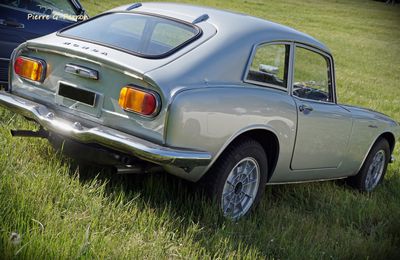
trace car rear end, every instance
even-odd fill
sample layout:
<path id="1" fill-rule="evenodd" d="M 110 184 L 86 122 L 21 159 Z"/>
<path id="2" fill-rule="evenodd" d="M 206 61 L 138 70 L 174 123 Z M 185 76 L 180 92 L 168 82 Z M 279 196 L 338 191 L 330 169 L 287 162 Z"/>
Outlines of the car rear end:
<path id="1" fill-rule="evenodd" d="M 206 152 L 168 147 L 164 146 L 164 127 L 166 119 L 166 112 L 172 95 L 170 91 L 159 86 L 153 79 L 146 77 L 146 73 L 161 67 L 177 58 L 185 52 L 185 48 L 201 43 L 200 37 L 203 31 L 198 27 L 185 22 L 154 15 L 122 12 L 102 14 L 94 19 L 54 34 L 26 42 L 17 48 L 12 55 L 12 68 L 8 90 L 0 93 L 0 104 L 39 123 L 48 136 L 56 135 L 83 144 L 95 145 L 163 166 L 178 175 L 184 175 L 200 167 L 205 167 L 212 157 Z"/>
<path id="2" fill-rule="evenodd" d="M 13 94 L 32 100 L 64 112 L 75 115 L 94 122 L 115 127 L 116 129 L 148 138 L 155 141 L 162 142 L 162 130 L 151 125 L 163 125 L 164 118 L 160 112 L 164 95 L 161 89 L 154 84 L 150 84 L 142 78 L 143 72 L 136 70 L 129 70 L 117 62 L 107 58 L 113 54 L 111 50 L 106 50 L 98 46 L 80 41 L 55 38 L 65 42 L 60 42 L 51 46 L 30 42 L 23 47 L 18 49 L 14 56 L 10 89 Z M 153 103 L 153 107 L 145 111 L 137 110 L 136 112 L 120 105 L 119 100 L 124 88 L 131 88 L 151 95 L 157 102 Z M 99 49 L 98 53 L 89 53 L 94 48 Z M 64 43 L 66 47 L 62 47 Z"/>

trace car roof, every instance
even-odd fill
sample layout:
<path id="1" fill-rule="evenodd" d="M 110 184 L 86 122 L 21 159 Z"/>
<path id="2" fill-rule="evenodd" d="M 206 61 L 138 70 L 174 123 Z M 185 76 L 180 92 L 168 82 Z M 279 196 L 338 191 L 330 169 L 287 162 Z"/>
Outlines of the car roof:
<path id="1" fill-rule="evenodd" d="M 271 41 L 287 41 L 303 43 L 317 48 L 330 54 L 329 48 L 321 42 L 310 36 L 287 26 L 245 14 L 221 10 L 209 7 L 197 6 L 187 4 L 165 3 L 158 3 L 153 2 L 147 3 L 136 4 L 136 8 L 131 9 L 130 12 L 142 12 L 166 16 L 192 23 L 196 19 L 205 14 L 209 17 L 206 22 L 213 24 L 216 28 L 218 32 L 226 35 L 225 39 L 229 39 L 229 34 L 233 37 L 240 35 L 264 42 Z M 127 11 L 128 8 L 133 6 L 133 3 L 115 8 L 109 11 Z"/>

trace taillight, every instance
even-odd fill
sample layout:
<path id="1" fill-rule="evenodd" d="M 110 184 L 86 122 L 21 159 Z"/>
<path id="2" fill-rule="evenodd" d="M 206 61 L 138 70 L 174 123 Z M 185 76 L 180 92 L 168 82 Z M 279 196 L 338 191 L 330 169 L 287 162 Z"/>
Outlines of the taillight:
<path id="1" fill-rule="evenodd" d="M 119 105 L 125 110 L 137 113 L 142 115 L 149 116 L 153 116 L 156 114 L 158 107 L 158 100 L 156 94 L 140 89 L 130 86 L 126 86 L 121 89 L 120 94 L 119 101 Z"/>
<path id="2" fill-rule="evenodd" d="M 46 69 L 46 64 L 44 61 L 36 59 L 26 57 L 22 56 L 18 56 L 20 57 L 17 57 L 14 63 L 14 70 L 16 74 L 24 78 L 35 81 L 40 81 L 40 82 L 44 80 Z"/>

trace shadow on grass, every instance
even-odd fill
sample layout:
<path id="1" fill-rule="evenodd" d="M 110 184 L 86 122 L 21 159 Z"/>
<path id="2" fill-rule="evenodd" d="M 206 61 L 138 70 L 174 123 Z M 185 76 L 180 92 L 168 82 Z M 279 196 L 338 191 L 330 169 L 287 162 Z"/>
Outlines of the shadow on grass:
<path id="1" fill-rule="evenodd" d="M 174 227 L 183 235 L 196 224 L 199 228 L 194 234 L 193 240 L 200 244 L 211 255 L 221 252 L 221 247 L 225 244 L 224 250 L 252 250 L 262 257 L 283 258 L 292 258 L 299 252 L 305 257 L 312 255 L 316 258 L 335 257 L 355 258 L 382 255 L 392 256 L 396 252 L 393 246 L 400 238 L 393 228 L 398 229 L 400 223 L 392 218 L 386 220 L 385 215 L 389 208 L 382 211 L 380 204 L 382 200 L 393 203 L 399 194 L 387 194 L 398 186 L 398 180 L 377 190 L 377 195 L 360 194 L 341 182 L 331 182 L 307 184 L 268 186 L 260 206 L 249 216 L 235 223 L 222 217 L 216 204 L 206 198 L 196 184 L 185 181 L 166 173 L 120 175 L 115 173 L 110 168 L 84 167 L 72 163 L 70 169 L 71 176 L 78 174 L 80 182 L 84 184 L 96 180 L 106 184 L 105 195 L 112 202 L 117 194 L 123 193 L 127 202 L 133 199 L 142 207 L 152 208 L 161 221 L 166 221 L 160 216 L 165 216 L 165 211 L 171 220 L 179 219 L 179 226 Z M 387 243 L 386 248 L 377 246 L 381 241 Z M 353 244 L 352 239 L 359 241 Z"/>
<path id="2" fill-rule="evenodd" d="M 248 247 L 260 246 L 258 251 L 262 252 L 263 241 L 257 235 L 256 231 L 268 221 L 259 215 L 263 213 L 254 214 L 236 223 L 225 219 L 219 212 L 218 206 L 206 196 L 204 194 L 203 190 L 194 183 L 189 182 L 164 172 L 148 174 L 116 174 L 111 168 L 104 168 L 83 166 L 73 163 L 70 168 L 70 173 L 72 177 L 79 173 L 79 179 L 82 184 L 89 183 L 96 179 L 101 182 L 106 182 L 106 195 L 108 199 L 113 200 L 114 195 L 123 192 L 126 196 L 126 200 L 137 199 L 139 203 L 153 209 L 155 214 L 160 217 L 167 211 L 171 219 L 179 219 L 179 226 L 176 227 L 182 235 L 195 224 L 200 227 L 195 233 L 194 241 L 197 241 L 210 252 L 216 252 L 220 250 L 218 247 L 221 241 L 227 241 L 230 245 L 228 248 L 236 249 L 240 247 L 250 248 Z M 279 256 L 285 255 L 280 252 Z"/>
<path id="3" fill-rule="evenodd" d="M 233 222 L 224 218 L 219 212 L 218 206 L 205 196 L 200 188 L 194 183 L 188 182 L 164 172 L 151 174 L 116 174 L 112 169 L 95 167 L 83 166 L 73 163 L 70 168 L 70 174 L 73 176 L 79 173 L 79 179 L 82 184 L 89 183 L 95 179 L 101 182 L 106 182 L 106 196 L 112 201 L 114 196 L 122 191 L 126 196 L 126 200 L 137 199 L 138 193 L 142 204 L 153 209 L 156 215 L 161 216 L 166 210 L 172 218 L 181 219 L 180 224 L 177 228 L 182 235 L 195 223 L 199 225 L 199 230 L 195 234 L 194 240 L 199 242 L 208 251 L 214 253 L 220 251 L 221 241 L 226 241 L 229 245 L 226 249 L 235 250 L 246 250 L 252 247 L 257 252 L 264 256 L 281 257 L 289 257 L 287 251 L 283 245 L 274 244 L 274 241 L 279 240 L 279 233 L 285 228 L 285 224 L 275 222 L 281 212 L 270 214 L 276 220 L 272 221 L 268 217 L 269 209 L 274 210 L 279 203 L 286 200 L 288 194 L 296 194 L 295 186 L 269 186 L 267 195 L 261 204 L 252 214 L 237 222 Z M 288 217 L 288 225 L 292 225 L 289 218 L 303 219 L 305 215 L 310 215 L 310 208 L 300 206 L 297 210 Z M 298 200 L 302 199 L 300 194 Z M 273 225 L 282 225 L 277 227 Z M 268 232 L 274 229 L 276 231 Z"/>
<path id="4" fill-rule="evenodd" d="M 111 200 L 113 195 L 121 192 L 125 194 L 127 200 L 135 198 L 140 194 L 140 199 L 146 203 L 151 207 L 161 212 L 167 207 L 171 211 L 172 215 L 180 216 L 183 218 L 190 216 L 194 222 L 202 221 L 203 215 L 200 209 L 205 206 L 208 207 L 214 207 L 213 203 L 205 196 L 200 188 L 195 184 L 169 174 L 165 172 L 136 174 L 117 174 L 114 169 L 101 167 L 93 165 L 84 165 L 73 162 L 70 165 L 70 175 L 74 177 L 77 173 L 82 184 L 89 183 L 96 179 L 102 183 L 106 183 L 105 193 Z M 220 222 L 225 219 L 219 218 Z"/>

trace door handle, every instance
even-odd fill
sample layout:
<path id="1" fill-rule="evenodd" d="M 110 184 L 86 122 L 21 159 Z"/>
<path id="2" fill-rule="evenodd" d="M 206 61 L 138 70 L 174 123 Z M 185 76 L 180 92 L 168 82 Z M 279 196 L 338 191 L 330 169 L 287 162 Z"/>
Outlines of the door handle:
<path id="1" fill-rule="evenodd" d="M 309 112 L 313 111 L 313 109 L 310 105 L 306 104 L 303 104 L 299 106 L 299 111 L 302 112 L 306 113 Z"/>
<path id="2" fill-rule="evenodd" d="M 22 28 L 20 29 L 24 28 L 24 24 L 20 23 L 19 24 L 16 20 L 6 19 L 0 19 L 0 25 L 16 28 Z"/>

